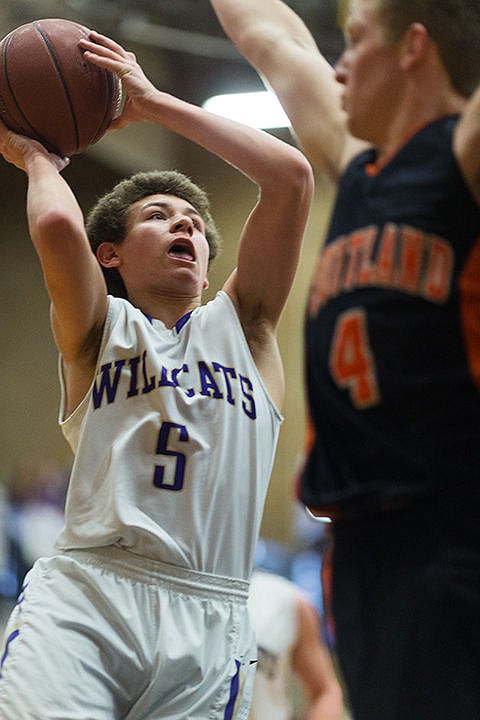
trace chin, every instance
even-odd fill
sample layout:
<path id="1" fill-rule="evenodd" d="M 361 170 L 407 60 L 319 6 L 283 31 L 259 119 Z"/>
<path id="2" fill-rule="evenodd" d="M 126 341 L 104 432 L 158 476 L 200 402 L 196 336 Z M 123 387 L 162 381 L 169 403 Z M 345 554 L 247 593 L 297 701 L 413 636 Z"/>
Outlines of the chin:
<path id="1" fill-rule="evenodd" d="M 359 122 L 354 119 L 356 118 L 348 117 L 347 128 L 351 135 L 357 139 L 371 143 L 372 141 L 366 128 Z"/>

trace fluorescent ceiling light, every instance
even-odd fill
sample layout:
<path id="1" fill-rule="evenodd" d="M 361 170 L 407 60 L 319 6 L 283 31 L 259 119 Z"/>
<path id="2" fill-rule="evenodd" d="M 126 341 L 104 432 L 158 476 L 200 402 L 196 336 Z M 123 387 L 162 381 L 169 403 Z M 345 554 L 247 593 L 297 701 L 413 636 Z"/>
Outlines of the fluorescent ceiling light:
<path id="1" fill-rule="evenodd" d="M 243 123 L 252 127 L 266 129 L 285 128 L 290 126 L 290 122 L 275 94 L 269 91 L 258 91 L 260 92 L 237 93 L 214 96 L 205 101 L 203 107 L 211 112 Z"/>

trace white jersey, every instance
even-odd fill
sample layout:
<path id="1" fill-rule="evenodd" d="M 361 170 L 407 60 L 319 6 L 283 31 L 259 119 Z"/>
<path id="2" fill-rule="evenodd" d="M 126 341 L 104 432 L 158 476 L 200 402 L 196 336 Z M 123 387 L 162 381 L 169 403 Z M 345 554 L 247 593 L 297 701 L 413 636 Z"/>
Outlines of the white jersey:
<path id="1" fill-rule="evenodd" d="M 296 644 L 298 629 L 296 601 L 300 594 L 299 588 L 285 578 L 261 571 L 255 570 L 252 575 L 248 603 L 249 610 L 258 648 L 258 662 L 254 686 L 250 720 L 291 720 L 293 716 L 292 690 L 293 686 L 293 675 L 291 667 L 291 654 Z"/>
<path id="2" fill-rule="evenodd" d="M 137 554 L 185 568 L 222 576 L 249 579 L 282 417 L 267 392 L 252 357 L 237 314 L 227 294 L 222 291 L 210 302 L 194 310 L 169 330 L 161 321 L 149 318 L 125 300 L 111 297 L 94 381 L 85 398 L 71 416 L 64 418 L 65 386 L 61 376 L 62 399 L 59 424 L 75 455 L 66 504 L 65 527 L 57 543 L 60 550 L 116 545 Z"/>

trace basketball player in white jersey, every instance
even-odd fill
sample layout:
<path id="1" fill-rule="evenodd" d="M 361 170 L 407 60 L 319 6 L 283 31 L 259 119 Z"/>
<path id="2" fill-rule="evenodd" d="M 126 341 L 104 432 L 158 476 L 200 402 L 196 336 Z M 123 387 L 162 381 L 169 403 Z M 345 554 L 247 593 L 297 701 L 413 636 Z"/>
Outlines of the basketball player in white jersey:
<path id="1" fill-rule="evenodd" d="M 200 305 L 210 259 L 215 255 L 218 241 L 205 194 L 186 177 L 175 172 L 139 174 L 120 184 L 95 207 L 86 225 L 73 193 L 61 175 L 65 162 L 32 141 L 0 128 L 0 149 L 6 159 L 28 174 L 27 210 L 32 241 L 39 255 L 50 299 L 53 331 L 60 355 L 61 404 L 60 423 L 75 454 L 66 507 L 66 518 L 56 557 L 38 560 L 29 574 L 7 629 L 1 654 L 0 703 L 2 720 L 90 718 L 96 720 L 210 719 L 247 718 L 257 655 L 246 605 L 250 573 L 280 424 L 284 382 L 275 331 L 293 281 L 313 188 L 311 168 L 299 151 L 269 135 L 210 114 L 154 88 L 132 54 L 106 37 L 94 33 L 81 44 L 88 61 L 119 74 L 127 99 L 116 128 L 145 120 L 175 131 L 234 165 L 259 186 L 258 200 L 240 235 L 237 266 L 213 301 Z"/>
<path id="2" fill-rule="evenodd" d="M 252 573 L 248 603 L 258 648 L 258 665 L 254 685 L 253 698 L 249 720 L 293 720 L 296 716 L 308 720 L 341 720 L 345 717 L 342 693 L 328 650 L 322 640 L 320 623 L 316 609 L 296 584 L 284 577 L 256 568 Z M 302 693 L 296 693 L 295 679 L 299 681 Z M 302 703 L 294 702 L 295 695 L 301 695 Z M 296 713 L 296 705 L 300 705 L 301 716 Z"/>

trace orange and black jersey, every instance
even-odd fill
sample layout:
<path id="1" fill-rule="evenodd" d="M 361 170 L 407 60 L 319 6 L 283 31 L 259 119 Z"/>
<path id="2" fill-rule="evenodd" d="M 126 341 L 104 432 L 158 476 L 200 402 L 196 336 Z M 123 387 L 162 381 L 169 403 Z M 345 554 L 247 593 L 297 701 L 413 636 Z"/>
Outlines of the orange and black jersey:
<path id="1" fill-rule="evenodd" d="M 303 502 L 316 508 L 369 504 L 444 488 L 480 496 L 480 482 L 475 481 L 480 469 L 480 210 L 464 182 L 451 147 L 457 117 L 445 117 L 422 128 L 383 166 L 376 166 L 376 150 L 365 151 L 350 163 L 341 181 L 328 235 L 313 276 L 306 321 L 306 363 L 309 409 L 315 436 L 302 479 L 300 492 Z"/>

